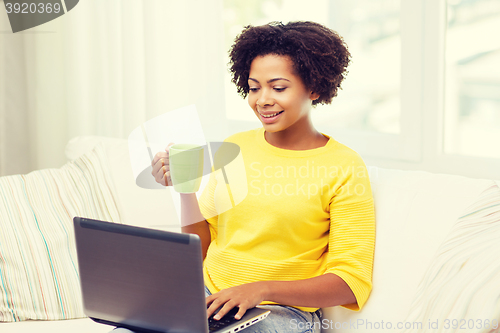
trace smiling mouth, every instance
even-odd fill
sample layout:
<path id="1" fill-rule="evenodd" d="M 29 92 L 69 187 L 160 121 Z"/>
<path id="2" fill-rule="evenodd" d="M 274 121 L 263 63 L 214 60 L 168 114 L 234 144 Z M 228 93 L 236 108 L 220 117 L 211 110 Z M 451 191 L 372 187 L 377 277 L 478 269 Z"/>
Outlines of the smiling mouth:
<path id="1" fill-rule="evenodd" d="M 265 115 L 259 112 L 260 115 L 264 118 L 271 118 L 280 114 L 284 112 L 285 111 L 281 111 L 274 113 Z"/>

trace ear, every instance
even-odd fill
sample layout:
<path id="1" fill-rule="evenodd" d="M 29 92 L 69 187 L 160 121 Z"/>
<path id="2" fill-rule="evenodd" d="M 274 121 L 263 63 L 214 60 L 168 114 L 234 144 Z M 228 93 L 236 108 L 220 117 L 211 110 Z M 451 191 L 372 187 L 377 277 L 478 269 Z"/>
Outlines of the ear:
<path id="1" fill-rule="evenodd" d="M 319 94 L 311 91 L 310 95 L 310 99 L 314 101 L 315 100 L 319 98 L 320 96 Z"/>

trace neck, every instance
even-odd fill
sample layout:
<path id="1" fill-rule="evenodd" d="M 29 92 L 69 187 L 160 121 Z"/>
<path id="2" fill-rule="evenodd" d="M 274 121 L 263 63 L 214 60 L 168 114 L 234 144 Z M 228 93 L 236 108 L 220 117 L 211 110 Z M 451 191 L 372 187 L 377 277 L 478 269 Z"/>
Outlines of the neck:
<path id="1" fill-rule="evenodd" d="M 291 150 L 305 150 L 323 147 L 328 141 L 328 139 L 313 127 L 311 122 L 309 122 L 308 126 L 300 126 L 300 128 L 293 128 L 296 126 L 292 126 L 283 131 L 273 132 L 265 132 L 265 138 L 268 143 L 276 147 Z"/>

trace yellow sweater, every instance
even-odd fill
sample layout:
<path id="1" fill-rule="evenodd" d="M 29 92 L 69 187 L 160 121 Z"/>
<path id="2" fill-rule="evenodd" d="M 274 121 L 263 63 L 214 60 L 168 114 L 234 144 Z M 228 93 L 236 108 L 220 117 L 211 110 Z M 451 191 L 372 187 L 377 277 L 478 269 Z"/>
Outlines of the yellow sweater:
<path id="1" fill-rule="evenodd" d="M 219 169 L 213 173 L 207 186 L 200 197 L 200 210 L 209 223 L 212 239 L 204 264 L 204 276 L 207 287 L 213 293 L 229 287 L 251 282 L 269 280 L 297 280 L 310 278 L 327 273 L 335 273 L 347 283 L 356 297 L 357 304 L 345 306 L 356 311 L 363 307 L 371 290 L 375 229 L 373 199 L 367 170 L 363 161 L 357 153 L 331 138 L 324 147 L 302 151 L 281 149 L 271 145 L 264 139 L 264 128 L 231 135 L 226 141 L 236 143 L 240 148 L 243 161 L 239 167 L 227 167 L 224 176 Z M 296 307 L 306 311 L 314 311 L 318 308 Z"/>

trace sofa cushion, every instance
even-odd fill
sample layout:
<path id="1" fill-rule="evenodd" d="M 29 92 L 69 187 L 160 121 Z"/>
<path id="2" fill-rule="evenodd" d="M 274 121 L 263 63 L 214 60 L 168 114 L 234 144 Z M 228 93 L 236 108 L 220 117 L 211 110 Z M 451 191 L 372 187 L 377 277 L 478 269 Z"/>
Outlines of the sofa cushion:
<path id="1" fill-rule="evenodd" d="M 5 333 L 83 333 L 109 333 L 113 328 L 113 327 L 95 322 L 89 318 L 81 318 L 79 319 L 47 321 L 30 321 L 6 323 L 0 323 L 0 332 Z"/>
<path id="2" fill-rule="evenodd" d="M 0 321 L 44 320 L 65 319 L 84 317 L 79 281 L 72 218 L 76 216 L 119 222 L 120 216 L 111 190 L 112 185 L 107 164 L 104 158 L 104 148 L 99 144 L 91 151 L 58 169 L 48 169 L 35 171 L 25 175 L 4 176 L 0 180 Z"/>
<path id="3" fill-rule="evenodd" d="M 414 327 L 403 332 L 409 332 L 436 331 L 443 328 L 465 329 L 469 332 L 486 332 L 499 328 L 500 314 L 500 190 L 497 184 L 493 184 L 479 195 L 478 199 L 470 205 L 456 222 L 434 256 L 424 276 L 418 287 L 409 315 L 405 321 L 425 324 L 420 329 Z"/>
<path id="4" fill-rule="evenodd" d="M 471 204 L 482 192 L 492 184 L 491 180 L 474 179 L 466 177 L 417 171 L 404 171 L 370 167 L 369 172 L 374 197 L 376 220 L 376 236 L 373 275 L 373 289 L 362 311 L 356 312 L 341 307 L 325 308 L 324 312 L 326 320 L 322 326 L 325 331 L 335 331 L 339 329 L 343 332 L 378 332 L 389 325 L 393 325 L 391 330 L 395 330 L 398 323 L 403 323 L 408 313 L 419 283 L 437 250 L 458 218 L 463 215 L 464 208 Z"/>

